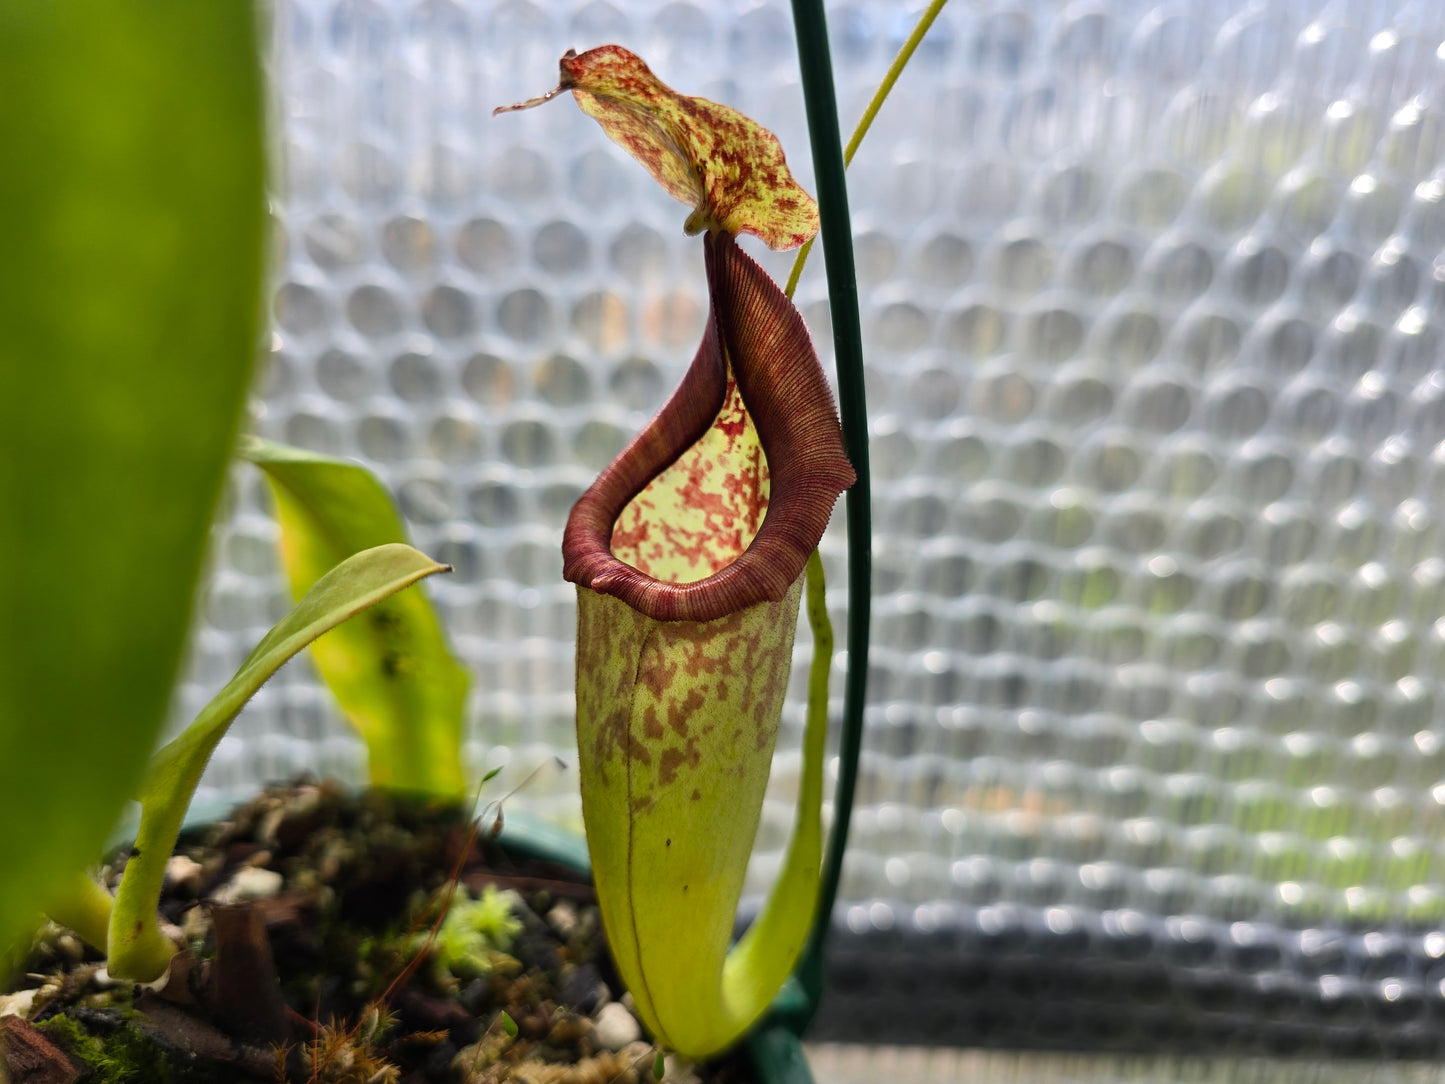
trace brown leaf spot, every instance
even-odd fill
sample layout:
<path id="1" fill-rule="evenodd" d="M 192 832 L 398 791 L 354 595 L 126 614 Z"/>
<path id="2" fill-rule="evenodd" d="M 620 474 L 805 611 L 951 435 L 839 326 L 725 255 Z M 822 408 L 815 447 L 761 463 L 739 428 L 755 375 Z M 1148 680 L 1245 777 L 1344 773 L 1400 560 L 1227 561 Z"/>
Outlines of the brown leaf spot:
<path id="1" fill-rule="evenodd" d="M 676 748 L 668 748 L 661 753 L 659 768 L 659 782 L 663 785 L 669 785 L 674 781 L 678 769 L 687 759 L 683 750 Z"/>
<path id="2" fill-rule="evenodd" d="M 705 702 L 706 696 L 702 689 L 692 688 L 681 702 L 673 701 L 668 704 L 667 724 L 678 736 L 687 737 L 690 731 L 689 721 L 693 714 L 700 710 Z"/>
<path id="3" fill-rule="evenodd" d="M 627 741 L 627 755 L 645 765 L 650 766 L 652 762 L 651 751 L 633 735 L 629 734 Z"/>
<path id="4" fill-rule="evenodd" d="M 665 696 L 676 676 L 678 668 L 678 662 L 663 664 L 655 664 L 651 666 L 644 666 L 638 676 L 641 682 L 651 691 L 654 696 L 660 699 Z"/>
<path id="5" fill-rule="evenodd" d="M 632 817 L 636 818 L 647 812 L 653 806 L 654 802 L 652 796 L 639 795 L 631 798 L 629 805 Z"/>

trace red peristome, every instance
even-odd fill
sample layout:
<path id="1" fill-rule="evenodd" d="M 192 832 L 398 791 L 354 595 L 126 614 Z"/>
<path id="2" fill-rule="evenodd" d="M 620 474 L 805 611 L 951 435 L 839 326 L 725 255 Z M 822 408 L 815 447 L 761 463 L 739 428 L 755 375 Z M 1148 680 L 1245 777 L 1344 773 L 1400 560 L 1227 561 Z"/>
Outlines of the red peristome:
<path id="1" fill-rule="evenodd" d="M 579 499 L 570 516 L 563 539 L 564 576 L 569 581 L 615 597 L 656 620 L 710 621 L 761 602 L 780 600 L 799 576 L 825 529 L 837 496 L 854 483 L 855 475 L 845 453 L 833 400 L 801 315 L 767 274 L 724 232 L 703 238 L 712 306 L 701 346 L 676 392 L 658 414 Z M 757 429 L 771 478 L 766 516 L 748 548 L 732 562 L 707 577 L 688 583 L 665 583 L 616 558 L 611 549 L 614 526 L 627 504 L 717 422 L 730 393 L 730 374 Z"/>

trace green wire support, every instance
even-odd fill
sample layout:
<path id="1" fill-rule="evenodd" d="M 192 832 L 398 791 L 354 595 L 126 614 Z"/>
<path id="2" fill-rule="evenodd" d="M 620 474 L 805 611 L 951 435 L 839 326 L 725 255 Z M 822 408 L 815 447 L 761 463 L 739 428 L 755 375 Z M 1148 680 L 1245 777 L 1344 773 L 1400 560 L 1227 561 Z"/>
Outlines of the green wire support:
<path id="1" fill-rule="evenodd" d="M 863 728 L 871 601 L 871 492 L 861 331 L 843 147 L 839 126 L 826 20 L 822 0 L 791 0 L 811 146 L 816 175 L 844 443 L 858 479 L 845 498 L 848 545 L 848 590 L 847 665 L 839 752 L 840 768 L 834 799 L 834 815 L 823 866 L 817 915 L 796 974 L 802 997 L 784 997 L 777 1016 L 790 1030 L 800 1033 L 814 1013 L 823 988 L 823 954 L 846 846 Z"/>
<path id="2" fill-rule="evenodd" d="M 824 865 L 815 922 L 796 972 L 776 998 L 767 1019 L 749 1038 L 750 1049 L 763 1081 L 805 1084 L 811 1080 L 796 1042 L 816 1012 L 824 987 L 823 959 L 851 818 L 863 726 L 871 591 L 871 517 L 866 412 L 856 279 L 854 271 L 845 171 L 896 82 L 948 0 L 931 0 L 878 86 L 845 149 L 841 145 L 825 18 L 820 0 L 792 0 L 819 197 L 845 444 L 859 479 L 846 498 L 849 546 L 849 597 L 848 658 L 835 815 Z M 816 641 L 810 682 L 809 715 L 827 710 L 827 685 L 834 637 L 823 601 L 823 569 L 815 551 L 807 567 L 810 621 Z M 810 239 L 799 252 L 784 290 L 792 299 L 813 243 Z"/>

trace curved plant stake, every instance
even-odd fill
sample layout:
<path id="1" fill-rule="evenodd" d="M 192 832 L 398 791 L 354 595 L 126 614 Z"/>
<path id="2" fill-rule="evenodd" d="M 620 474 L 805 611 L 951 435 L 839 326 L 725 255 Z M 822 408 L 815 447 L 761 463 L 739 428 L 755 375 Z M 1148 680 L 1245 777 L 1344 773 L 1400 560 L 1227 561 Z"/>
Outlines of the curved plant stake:
<path id="1" fill-rule="evenodd" d="M 806 568 L 838 495 L 854 481 L 830 394 L 802 319 L 776 285 L 736 245 L 733 232 L 753 232 L 775 247 L 795 246 L 816 228 L 816 209 L 789 176 L 774 138 L 735 112 L 669 91 L 629 52 L 610 46 L 562 59 L 563 85 L 674 194 L 695 206 L 686 228 L 710 228 L 704 244 L 711 305 L 703 343 L 675 395 L 574 506 L 564 538 L 564 575 L 579 586 L 578 733 L 584 812 L 598 894 L 615 959 L 643 1018 L 660 1042 L 690 1057 L 705 1057 L 731 1044 L 761 1015 L 791 971 L 813 921 L 821 856 L 822 759 L 827 710 L 809 713 L 802 794 L 786 863 L 762 915 L 731 953 L 728 945 L 770 769 Z"/>
<path id="2" fill-rule="evenodd" d="M 863 730 L 871 605 L 871 483 L 869 471 L 866 391 L 845 171 L 886 98 L 947 0 L 932 0 L 899 51 L 860 120 L 845 150 L 841 145 L 825 14 L 821 0 L 793 0 L 794 21 L 816 173 L 819 177 L 826 265 L 844 435 L 848 452 L 859 473 L 859 481 L 846 498 L 849 563 L 848 659 L 839 750 L 839 772 L 819 903 L 820 919 L 814 926 L 797 975 L 803 996 L 779 1007 L 779 1015 L 799 1034 L 812 1018 L 823 990 L 823 955 L 846 848 Z M 787 294 L 793 294 L 811 247 L 811 241 L 800 251 L 788 280 Z"/>
<path id="3" fill-rule="evenodd" d="M 368 747 L 370 780 L 373 785 L 458 799 L 468 790 L 461 754 L 468 673 L 450 652 L 443 626 L 424 591 L 402 593 L 373 606 L 362 620 L 347 623 L 311 647 L 312 660 Z M 405 527 L 390 495 L 376 478 L 360 465 L 249 437 L 240 444 L 239 454 L 264 471 L 274 496 L 281 535 L 281 555 L 294 598 L 301 599 L 327 570 L 359 551 L 382 544 L 409 541 Z"/>
<path id="4" fill-rule="evenodd" d="M 167 864 L 193 793 L 215 748 L 247 701 L 291 657 L 349 618 L 431 574 L 450 570 L 408 546 L 392 544 L 369 549 L 348 559 L 322 577 L 296 607 L 261 640 L 232 679 L 181 734 L 154 755 L 138 796 L 143 810 L 134 850 L 122 878 L 111 913 L 106 947 L 111 975 L 148 982 L 162 975 L 176 948 L 158 929 L 156 910 Z M 83 906 L 95 907 L 94 897 Z"/>

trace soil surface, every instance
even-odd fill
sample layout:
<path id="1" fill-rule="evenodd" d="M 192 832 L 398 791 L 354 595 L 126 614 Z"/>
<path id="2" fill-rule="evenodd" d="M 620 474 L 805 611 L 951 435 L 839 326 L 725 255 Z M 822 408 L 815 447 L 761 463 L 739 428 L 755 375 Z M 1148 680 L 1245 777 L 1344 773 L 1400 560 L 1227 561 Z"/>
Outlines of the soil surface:
<path id="1" fill-rule="evenodd" d="M 700 1067 L 659 1055 L 642 1030 L 611 968 L 592 888 L 576 871 L 541 861 L 515 860 L 457 809 L 309 782 L 269 790 L 205 832 L 184 836 L 170 864 L 161 909 L 168 933 L 183 946 L 162 982 L 147 988 L 110 979 L 102 957 L 59 926 L 41 931 L 16 991 L 0 995 L 0 1046 L 13 1084 L 174 1084 L 258 1081 L 351 1084 L 644 1084 L 661 1072 L 672 1084 L 743 1084 L 751 1077 L 742 1057 Z M 102 872 L 112 890 L 128 855 L 120 854 Z"/>

